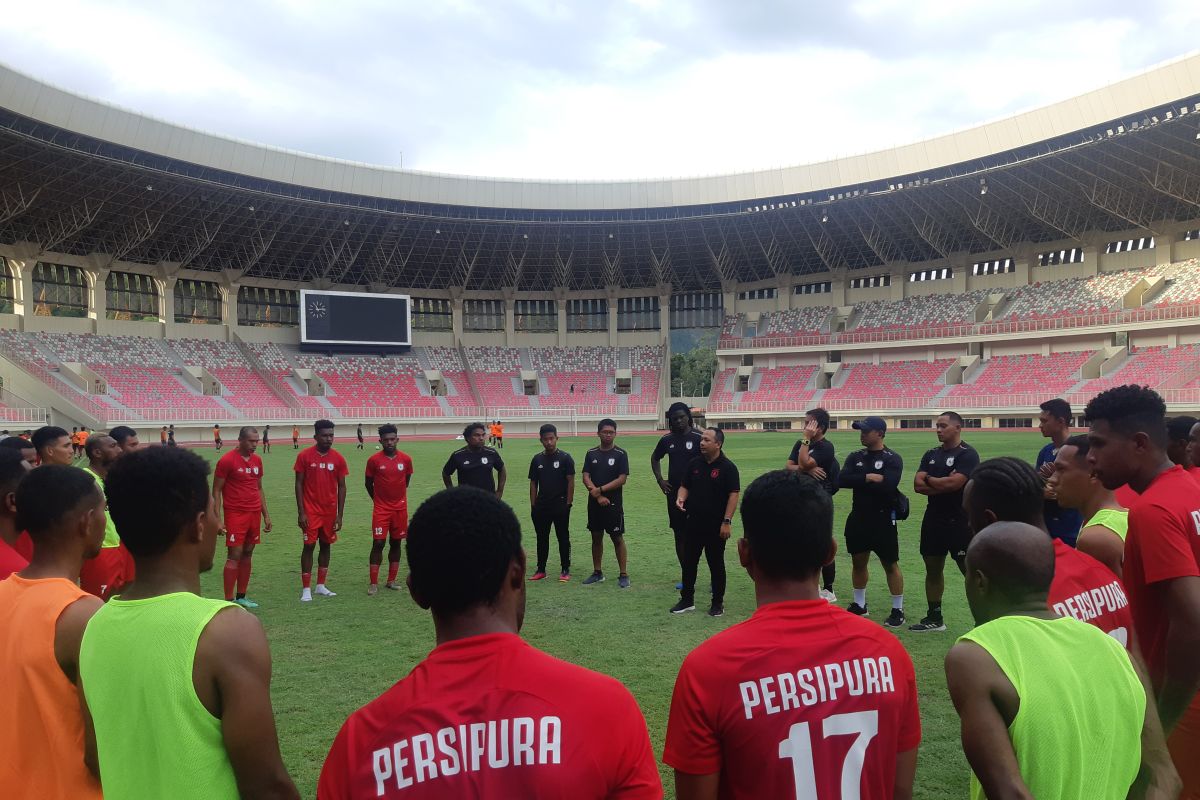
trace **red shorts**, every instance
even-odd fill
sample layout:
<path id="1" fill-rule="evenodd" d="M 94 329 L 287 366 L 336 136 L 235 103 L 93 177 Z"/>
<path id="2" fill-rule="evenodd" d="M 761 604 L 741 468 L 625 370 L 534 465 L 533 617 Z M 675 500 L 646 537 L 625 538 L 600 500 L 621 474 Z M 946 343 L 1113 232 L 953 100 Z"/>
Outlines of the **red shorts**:
<path id="1" fill-rule="evenodd" d="M 373 512 L 372 519 L 372 535 L 374 540 L 383 541 L 386 537 L 395 540 L 401 540 L 406 538 L 408 521 L 407 508 L 392 510 L 376 508 Z"/>
<path id="2" fill-rule="evenodd" d="M 335 514 L 328 515 L 315 513 L 310 510 L 305 510 L 308 522 L 308 528 L 304 532 L 304 545 L 313 545 L 320 541 L 327 544 L 334 544 L 339 537 L 334 530 L 334 525 L 336 518 Z"/>
<path id="3" fill-rule="evenodd" d="M 99 554 L 93 558 L 85 561 L 80 574 L 80 587 L 85 591 L 96 596 L 105 601 L 117 594 L 126 586 L 133 582 L 135 571 L 133 558 L 122 544 L 117 547 L 102 548 Z"/>
<path id="4" fill-rule="evenodd" d="M 235 511 L 230 510 L 225 512 L 226 547 L 236 547 L 259 544 L 261 539 L 261 512 Z"/>
<path id="5" fill-rule="evenodd" d="M 1196 698 L 1177 724 L 1167 742 L 1172 759 L 1183 784 L 1182 800 L 1194 800 L 1200 797 L 1200 759 L 1196 758 L 1200 750 L 1200 698 Z"/>

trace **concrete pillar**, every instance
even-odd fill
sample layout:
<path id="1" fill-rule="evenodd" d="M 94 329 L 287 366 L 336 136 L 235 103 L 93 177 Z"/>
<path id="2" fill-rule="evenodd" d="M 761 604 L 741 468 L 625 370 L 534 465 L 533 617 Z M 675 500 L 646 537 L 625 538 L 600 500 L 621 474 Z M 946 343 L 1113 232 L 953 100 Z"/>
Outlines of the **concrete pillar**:
<path id="1" fill-rule="evenodd" d="M 1032 256 L 1028 254 L 1024 254 L 1013 258 L 1014 273 L 1018 285 L 1021 286 L 1029 285 L 1031 281 L 1031 272 Z"/>
<path id="2" fill-rule="evenodd" d="M 618 338 L 618 304 L 617 287 L 610 286 L 606 288 L 608 308 L 608 346 L 617 346 Z"/>
<path id="3" fill-rule="evenodd" d="M 728 315 L 738 313 L 737 301 L 737 286 L 736 282 L 730 281 L 723 281 L 721 286 L 722 292 L 722 301 L 724 313 Z"/>
<path id="4" fill-rule="evenodd" d="M 452 331 L 456 343 L 460 341 L 463 335 L 464 327 L 464 322 L 463 318 L 464 306 L 463 299 L 460 293 L 452 293 L 451 301 L 452 321 Z"/>
<path id="5" fill-rule="evenodd" d="M 238 321 L 237 306 L 237 302 L 241 284 L 237 282 L 229 282 L 222 287 L 223 291 L 222 306 L 222 320 L 227 328 L 232 329 L 236 326 Z"/>
<path id="6" fill-rule="evenodd" d="M 1161 267 L 1173 263 L 1173 246 L 1176 240 L 1176 235 L 1168 233 L 1164 233 L 1160 235 L 1155 235 L 1155 265 Z"/>
<path id="7" fill-rule="evenodd" d="M 161 280 L 160 283 L 162 291 L 162 311 L 164 323 L 169 326 L 175 323 L 175 287 L 178 281 L 178 277 L 171 275 Z"/>
<path id="8" fill-rule="evenodd" d="M 972 260 L 969 254 L 963 253 L 952 254 L 949 264 L 951 271 L 951 283 L 945 292 L 961 294 L 967 292 Z"/>
<path id="9" fill-rule="evenodd" d="M 99 333 L 99 324 L 107 318 L 107 292 L 106 288 L 107 280 L 110 270 L 105 268 L 86 272 L 91 283 L 89 303 L 89 318 L 95 322 L 94 331 Z"/>
<path id="10" fill-rule="evenodd" d="M 515 346 L 516 339 L 515 324 L 515 289 L 504 289 L 502 295 L 504 306 L 505 325 L 504 330 L 505 344 L 510 347 Z"/>
<path id="11" fill-rule="evenodd" d="M 18 261 L 10 261 L 10 265 L 19 273 L 16 277 L 17 283 L 17 296 L 15 306 L 16 313 L 28 317 L 33 316 L 35 308 L 35 300 L 33 290 L 33 271 L 37 260 L 30 258 L 22 262 Z"/>
<path id="12" fill-rule="evenodd" d="M 779 276 L 776 285 L 777 294 L 775 307 L 777 311 L 785 311 L 792 307 L 793 292 L 792 287 L 795 278 L 791 274 Z"/>
<path id="13" fill-rule="evenodd" d="M 1083 260 L 1084 266 L 1088 274 L 1094 275 L 1099 273 L 1100 269 L 1100 256 L 1102 249 L 1102 245 L 1090 242 L 1083 246 Z"/>
<path id="14" fill-rule="evenodd" d="M 670 335 L 670 294 L 660 294 L 658 298 L 660 307 L 660 341 L 669 341 Z M 726 313 L 728 313 L 729 306 L 726 306 Z M 727 293 L 726 298 L 730 297 Z M 727 299 L 722 302 L 728 302 Z"/>
<path id="15" fill-rule="evenodd" d="M 557 318 L 557 332 L 556 343 L 558 347 L 565 347 L 567 339 L 567 321 L 568 289 L 565 287 L 556 287 L 554 290 L 554 296 L 556 304 Z"/>

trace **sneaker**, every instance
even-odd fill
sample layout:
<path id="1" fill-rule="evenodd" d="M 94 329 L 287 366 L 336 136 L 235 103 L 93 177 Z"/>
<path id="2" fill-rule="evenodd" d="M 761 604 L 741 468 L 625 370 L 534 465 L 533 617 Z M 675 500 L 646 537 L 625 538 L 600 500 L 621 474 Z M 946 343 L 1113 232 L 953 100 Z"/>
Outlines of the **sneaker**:
<path id="1" fill-rule="evenodd" d="M 682 599 L 668 610 L 673 614 L 681 614 L 694 611 L 695 609 L 694 601 L 686 601 Z"/>
<path id="2" fill-rule="evenodd" d="M 683 588 L 683 584 L 682 582 L 678 582 L 675 585 L 675 589 L 680 592 Z"/>
<path id="3" fill-rule="evenodd" d="M 589 577 L 583 580 L 583 585 L 590 585 L 601 582 L 604 582 L 605 578 L 602 572 L 598 571 L 594 571 Z"/>
<path id="4" fill-rule="evenodd" d="M 378 591 L 378 584 L 373 583 L 368 586 L 367 595 L 370 596 L 375 596 Z"/>
<path id="5" fill-rule="evenodd" d="M 385 584 L 385 588 L 390 590 L 397 591 L 401 590 L 401 586 L 394 582 L 388 582 Z"/>
<path id="6" fill-rule="evenodd" d="M 259 604 L 245 597 L 235 599 L 235 603 L 243 608 L 250 609 L 258 608 Z"/>
<path id="7" fill-rule="evenodd" d="M 860 616 L 868 616 L 868 610 L 866 606 L 861 606 L 856 603 L 851 603 L 846 610 L 851 613 Z"/>
<path id="8" fill-rule="evenodd" d="M 315 594 L 319 596 L 330 597 L 335 597 L 336 593 L 332 591 L 322 584 L 318 584 L 315 589 Z"/>
<path id="9" fill-rule="evenodd" d="M 883 623 L 884 627 L 895 628 L 899 628 L 903 626 L 905 622 L 905 615 L 902 609 L 893 608 L 887 618 Z"/>
<path id="10" fill-rule="evenodd" d="M 626 589 L 630 588 L 630 579 L 628 575 L 620 575 L 618 579 L 618 585 L 620 589 Z"/>
<path id="11" fill-rule="evenodd" d="M 723 616 L 723 603 L 713 602 L 710 606 L 708 613 L 709 617 L 719 617 Z"/>
<path id="12" fill-rule="evenodd" d="M 310 588 L 304 588 L 300 598 L 301 602 L 312 602 L 312 594 Z"/>
<path id="13" fill-rule="evenodd" d="M 835 593 L 830 590 L 823 588 L 819 589 L 819 598 L 825 600 L 832 604 L 837 604 L 837 599 Z"/>
<path id="14" fill-rule="evenodd" d="M 559 578 L 558 577 L 559 582 L 569 582 L 571 578 L 570 573 L 566 571 L 561 572 Z"/>
<path id="15" fill-rule="evenodd" d="M 545 579 L 547 576 L 547 572 L 539 570 L 527 579 L 530 581 L 539 581 Z"/>
<path id="16" fill-rule="evenodd" d="M 920 622 L 909 627 L 909 630 L 915 632 L 939 632 L 948 630 L 942 617 L 925 617 Z"/>

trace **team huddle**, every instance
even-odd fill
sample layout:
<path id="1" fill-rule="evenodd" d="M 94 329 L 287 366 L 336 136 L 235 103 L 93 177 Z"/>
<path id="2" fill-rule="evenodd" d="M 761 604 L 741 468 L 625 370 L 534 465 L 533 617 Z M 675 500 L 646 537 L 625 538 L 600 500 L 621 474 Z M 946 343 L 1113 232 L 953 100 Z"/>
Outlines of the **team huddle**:
<path id="1" fill-rule="evenodd" d="M 1083 412 L 1090 432 L 1070 437 L 1071 408 L 1059 399 L 1043 404 L 1040 423 L 1049 444 L 1032 464 L 1012 457 L 983 460 L 962 437 L 963 419 L 951 411 L 937 419 L 938 446 L 923 454 L 911 490 L 927 498 L 920 528 L 928 613 L 907 627 L 896 524 L 910 515 L 900 455 L 886 447 L 887 422 L 872 416 L 853 423 L 863 447 L 837 460 L 825 410 L 813 409 L 783 468 L 742 484 L 719 429 L 695 430 L 687 406 L 673 405 L 650 465 L 666 502 L 681 573 L 673 615 L 694 611 L 699 560 L 705 556 L 712 579 L 711 616 L 724 613 L 725 547 L 741 505 L 737 561 L 753 582 L 757 611 L 700 644 L 681 663 L 671 701 L 662 760 L 672 768 L 679 799 L 912 797 L 922 732 L 914 664 L 892 628 L 927 634 L 946 631 L 942 609 L 947 555 L 962 574 L 975 627 L 949 646 L 944 668 L 972 778 L 972 797 L 1200 798 L 1200 422 L 1165 418 L 1165 404 L 1151 389 L 1123 385 L 1098 394 Z M 281 760 L 270 699 L 270 648 L 247 594 L 254 548 L 273 525 L 263 490 L 258 430 L 245 427 L 214 469 L 183 447 L 140 448 L 131 428 L 86 437 L 87 470 L 71 467 L 73 439 L 61 428 L 42 428 L 27 441 L 0 444 L 0 663 L 13 684 L 0 713 L 0 785 L 17 797 L 202 798 L 299 796 Z M 376 594 L 385 548 L 390 562 L 384 588 L 397 589 L 403 549 L 411 598 L 432 615 L 438 645 L 411 673 L 345 720 L 321 769 L 317 797 L 661 798 L 663 790 L 645 719 L 629 690 L 613 679 L 544 654 L 521 639 L 527 582 L 547 579 L 551 528 L 559 545 L 559 581 L 571 581 L 570 523 L 577 465 L 546 424 L 527 474 L 537 562 L 529 569 L 516 514 L 503 501 L 506 467 L 483 424 L 471 424 L 441 470 L 445 487 L 409 516 L 407 492 L 414 470 L 393 425 L 379 427 L 380 450 L 368 459 L 363 481 L 373 502 L 369 594 Z M 303 602 L 336 595 L 325 583 L 345 508 L 347 463 L 334 448 L 334 424 L 322 419 L 294 464 Z M 593 553 L 586 585 L 602 583 L 606 537 L 614 544 L 619 588 L 630 587 L 622 494 L 630 469 L 613 420 L 604 419 L 580 465 Z M 834 493 L 853 493 L 842 539 L 851 557 L 853 598 L 843 609 L 834 595 Z M 892 604 L 878 625 L 865 600 L 872 553 L 884 570 Z M 200 598 L 200 574 L 213 567 L 216 539 L 225 534 L 224 601 Z"/>

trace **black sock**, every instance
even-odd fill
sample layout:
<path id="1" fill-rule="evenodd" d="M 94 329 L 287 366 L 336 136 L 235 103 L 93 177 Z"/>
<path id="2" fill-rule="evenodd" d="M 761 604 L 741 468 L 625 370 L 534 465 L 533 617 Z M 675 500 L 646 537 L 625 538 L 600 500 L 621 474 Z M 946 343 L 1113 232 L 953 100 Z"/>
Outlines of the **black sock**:
<path id="1" fill-rule="evenodd" d="M 246 595 L 245 593 L 237 593 L 236 595 L 236 599 L 245 599 Z"/>
<path id="2" fill-rule="evenodd" d="M 942 605 L 940 602 L 935 604 L 929 604 L 929 608 L 928 617 L 942 619 Z"/>
<path id="3" fill-rule="evenodd" d="M 827 591 L 831 592 L 832 594 L 833 588 L 833 583 L 832 582 L 824 584 L 823 588 Z"/>

